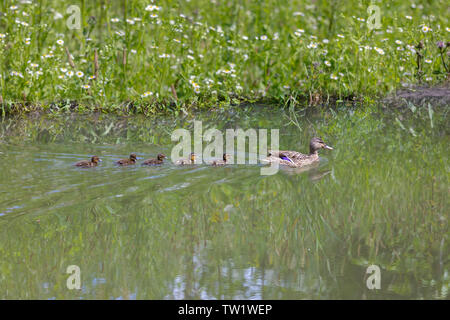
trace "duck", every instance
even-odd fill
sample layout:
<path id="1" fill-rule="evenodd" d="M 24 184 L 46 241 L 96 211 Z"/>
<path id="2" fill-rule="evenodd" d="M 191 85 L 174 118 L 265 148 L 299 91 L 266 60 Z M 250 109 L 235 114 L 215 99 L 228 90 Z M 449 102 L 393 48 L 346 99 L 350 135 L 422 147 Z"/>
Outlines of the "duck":
<path id="1" fill-rule="evenodd" d="M 156 160 L 155 158 L 151 158 L 146 160 L 143 162 L 142 161 L 142 165 L 158 165 L 163 164 L 163 159 L 167 156 L 161 153 L 159 155 L 158 153 Z"/>
<path id="2" fill-rule="evenodd" d="M 322 139 L 318 137 L 315 137 L 310 140 L 310 150 L 309 154 L 303 154 L 299 152 L 295 151 L 274 151 L 270 150 L 267 158 L 262 161 L 271 163 L 274 162 L 291 167 L 299 168 L 317 163 L 319 160 L 318 150 L 323 149 L 333 150 L 333 148 L 324 143 Z"/>
<path id="3" fill-rule="evenodd" d="M 94 167 L 98 165 L 98 161 L 99 162 L 103 161 L 97 156 L 93 156 L 92 155 L 91 160 L 83 160 L 75 163 L 74 166 L 81 167 L 85 168 Z"/>
<path id="4" fill-rule="evenodd" d="M 178 165 L 190 165 L 195 164 L 195 157 L 196 157 L 195 153 L 190 153 L 190 155 L 188 159 L 181 159 L 177 160 L 175 164 Z"/>
<path id="5" fill-rule="evenodd" d="M 137 158 L 136 154 L 132 153 L 129 158 L 130 159 L 121 159 L 117 161 L 116 162 L 117 165 L 123 166 L 132 165 L 136 164 L 136 160 Z"/>
<path id="6" fill-rule="evenodd" d="M 231 157 L 229 154 L 224 153 L 222 159 L 212 161 L 210 164 L 212 166 L 222 166 L 226 165 Z"/>

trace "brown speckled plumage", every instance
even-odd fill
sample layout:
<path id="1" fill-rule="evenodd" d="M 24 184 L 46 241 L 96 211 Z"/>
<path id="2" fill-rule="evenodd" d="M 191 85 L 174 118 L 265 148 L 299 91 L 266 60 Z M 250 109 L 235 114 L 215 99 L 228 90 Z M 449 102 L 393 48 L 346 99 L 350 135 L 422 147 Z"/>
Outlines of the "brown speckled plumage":
<path id="1" fill-rule="evenodd" d="M 132 165 L 136 164 L 136 160 L 137 158 L 136 154 L 131 154 L 129 158 L 130 159 L 121 159 L 117 161 L 116 162 L 117 165 L 123 166 Z"/>
<path id="2" fill-rule="evenodd" d="M 158 154 L 156 160 L 155 158 L 151 158 L 146 160 L 143 162 L 142 161 L 142 165 L 158 165 L 163 164 L 163 159 L 167 157 L 163 154 Z"/>

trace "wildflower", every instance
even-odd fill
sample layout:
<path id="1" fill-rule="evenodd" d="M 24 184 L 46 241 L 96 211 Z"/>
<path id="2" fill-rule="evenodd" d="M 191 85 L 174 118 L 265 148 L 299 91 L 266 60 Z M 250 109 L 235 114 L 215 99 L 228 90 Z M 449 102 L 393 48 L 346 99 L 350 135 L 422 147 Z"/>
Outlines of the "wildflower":
<path id="1" fill-rule="evenodd" d="M 153 19 L 158 17 L 158 15 L 156 14 L 151 14 L 150 17 L 153 18 Z"/>
<path id="2" fill-rule="evenodd" d="M 166 54 L 163 54 L 159 55 L 159 58 L 170 58 L 170 55 Z"/>
<path id="3" fill-rule="evenodd" d="M 428 81 L 432 81 L 433 78 L 431 77 L 426 77 L 425 80 Z"/>
<path id="4" fill-rule="evenodd" d="M 90 81 L 91 80 L 93 80 L 97 77 L 94 75 L 93 75 L 89 76 Z"/>
<path id="5" fill-rule="evenodd" d="M 432 30 L 428 27 L 424 25 L 422 28 L 422 32 L 426 33 Z"/>
<path id="6" fill-rule="evenodd" d="M 344 35 L 340 34 L 336 35 L 340 38 L 345 38 Z"/>
<path id="7" fill-rule="evenodd" d="M 438 41 L 436 44 L 439 49 L 441 49 L 445 48 L 445 44 L 444 41 Z"/>
<path id="8" fill-rule="evenodd" d="M 248 40 L 249 38 L 248 37 L 244 35 L 245 36 L 242 36 L 243 41 L 244 40 Z"/>
<path id="9" fill-rule="evenodd" d="M 294 11 L 293 16 L 304 16 L 306 15 L 302 12 L 295 12 Z"/>
<path id="10" fill-rule="evenodd" d="M 9 9 L 12 11 L 14 11 L 18 9 L 18 7 L 14 5 L 12 7 L 11 5 Z"/>
<path id="11" fill-rule="evenodd" d="M 317 48 L 317 43 L 311 42 L 308 46 L 307 44 L 307 48 L 309 48 L 310 50 L 310 48 L 314 49 Z"/>
<path id="12" fill-rule="evenodd" d="M 141 98 L 145 98 L 149 96 L 153 95 L 153 93 L 149 91 L 145 92 L 141 95 Z"/>
<path id="13" fill-rule="evenodd" d="M 446 31 L 449 32 L 450 32 L 450 28 L 448 27 L 446 27 Z"/>
<path id="14" fill-rule="evenodd" d="M 145 8 L 145 10 L 150 12 L 152 11 L 156 11 L 154 10 L 158 11 L 161 10 L 159 9 L 161 8 L 155 5 L 149 5 Z"/>
<path id="15" fill-rule="evenodd" d="M 326 60 L 325 62 L 324 60 L 324 64 L 329 67 L 331 66 L 331 63 L 330 62 Z"/>
<path id="16" fill-rule="evenodd" d="M 57 44 L 61 46 L 64 45 L 64 41 L 62 39 L 58 39 L 56 42 Z"/>
<path id="17" fill-rule="evenodd" d="M 396 40 L 395 43 L 399 45 L 403 44 L 403 42 L 399 40 Z"/>
<path id="18" fill-rule="evenodd" d="M 77 71 L 76 73 L 77 77 L 81 78 L 82 76 L 83 78 L 84 74 L 82 71 Z"/>
<path id="19" fill-rule="evenodd" d="M 302 29 L 298 29 L 293 33 L 298 37 L 300 37 L 305 31 Z"/>
<path id="20" fill-rule="evenodd" d="M 85 89 L 89 89 L 90 87 L 90 85 L 86 84 L 82 85 L 82 88 Z"/>
<path id="21" fill-rule="evenodd" d="M 335 74 L 331 74 L 330 77 L 332 80 L 338 80 L 338 78 Z"/>
<path id="22" fill-rule="evenodd" d="M 35 63 L 30 63 L 30 66 L 33 68 L 37 68 L 39 65 Z"/>
<path id="23" fill-rule="evenodd" d="M 110 21 L 114 23 L 116 23 L 120 21 L 120 19 L 118 18 L 112 18 Z"/>
<path id="24" fill-rule="evenodd" d="M 125 36 L 125 32 L 121 30 L 117 31 L 115 33 L 120 36 L 123 37 L 121 36 Z"/>
<path id="25" fill-rule="evenodd" d="M 326 44 L 330 43 L 329 42 L 329 40 L 327 39 L 323 39 L 322 42 Z"/>
<path id="26" fill-rule="evenodd" d="M 260 38 L 260 40 L 264 41 L 268 39 L 269 38 L 265 35 L 262 35 Z"/>
<path id="27" fill-rule="evenodd" d="M 197 94 L 200 93 L 200 87 L 199 86 L 195 86 L 194 88 L 194 92 Z"/>
<path id="28" fill-rule="evenodd" d="M 67 69 L 65 68 L 60 68 L 60 70 L 62 73 L 66 73 L 67 71 Z"/>
<path id="29" fill-rule="evenodd" d="M 130 19 L 126 19 L 126 22 L 129 24 L 134 25 L 135 24 L 135 20 Z"/>
<path id="30" fill-rule="evenodd" d="M 428 64 L 431 64 L 432 62 L 433 61 L 429 59 L 425 59 L 424 62 Z"/>
<path id="31" fill-rule="evenodd" d="M 412 20 L 412 16 L 411 16 L 408 15 L 404 17 L 407 18 L 405 19 Z"/>
<path id="32" fill-rule="evenodd" d="M 379 53 L 380 55 L 384 55 L 385 54 L 384 50 L 380 48 L 374 47 L 373 49 Z"/>
<path id="33" fill-rule="evenodd" d="M 69 71 L 65 74 L 70 78 L 74 75 L 74 72 L 73 71 Z"/>
<path id="34" fill-rule="evenodd" d="M 0 33 L 0 39 L 4 39 L 6 36 L 6 34 Z"/>
<path id="35" fill-rule="evenodd" d="M 30 38 L 26 38 L 25 40 L 25 44 L 28 45 L 30 45 L 31 41 L 31 39 Z"/>

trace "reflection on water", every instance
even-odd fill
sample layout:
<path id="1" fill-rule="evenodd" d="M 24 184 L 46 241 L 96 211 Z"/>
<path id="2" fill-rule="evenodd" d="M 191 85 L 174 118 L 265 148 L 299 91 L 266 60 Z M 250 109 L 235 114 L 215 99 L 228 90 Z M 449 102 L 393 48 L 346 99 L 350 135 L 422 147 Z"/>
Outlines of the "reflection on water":
<path id="1" fill-rule="evenodd" d="M 135 152 L 140 160 L 162 153 L 171 155 L 170 131 L 177 128 L 192 129 L 193 119 L 104 118 L 75 118 L 68 122 L 63 118 L 31 120 L 4 119 L 0 126 L 0 298 L 82 299 L 319 299 L 448 298 L 449 279 L 448 202 L 448 134 L 446 115 L 435 114 L 434 127 L 420 117 L 403 117 L 404 128 L 413 127 L 416 137 L 396 124 L 392 117 L 343 110 L 334 115 L 326 113 L 311 116 L 297 126 L 285 124 L 289 113 L 251 112 L 252 116 L 228 114 L 198 115 L 195 120 L 203 120 L 203 128 L 279 128 L 281 148 L 307 152 L 309 138 L 318 134 L 333 146 L 335 150 L 322 152 L 320 164 L 307 168 L 282 168 L 275 176 L 260 175 L 261 165 L 196 166 L 176 167 L 169 160 L 163 166 L 145 167 L 140 166 L 118 167 L 113 162 Z M 368 290 L 366 269 L 373 263 L 382 269 L 382 289 L 375 291 Z M 77 264 L 81 271 L 82 289 L 68 291 L 66 267 Z M 87 169 L 75 168 L 72 163 L 99 155 L 103 161 L 98 167 Z"/>

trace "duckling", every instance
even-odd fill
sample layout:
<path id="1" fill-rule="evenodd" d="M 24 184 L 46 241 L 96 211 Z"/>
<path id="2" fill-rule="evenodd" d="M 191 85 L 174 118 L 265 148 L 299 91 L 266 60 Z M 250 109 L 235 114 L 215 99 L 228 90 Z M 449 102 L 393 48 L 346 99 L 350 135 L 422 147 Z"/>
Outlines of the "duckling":
<path id="1" fill-rule="evenodd" d="M 224 153 L 223 155 L 223 159 L 221 160 L 215 160 L 210 163 L 210 165 L 215 166 L 222 166 L 226 165 L 228 161 L 231 157 L 229 154 Z"/>
<path id="2" fill-rule="evenodd" d="M 278 162 L 279 164 L 286 165 L 292 167 L 301 167 L 309 165 L 319 161 L 319 157 L 318 152 L 319 149 L 326 149 L 333 150 L 333 148 L 325 144 L 321 138 L 315 137 L 310 140 L 310 154 L 303 154 L 299 152 L 295 151 L 269 151 L 268 157 L 262 161 L 269 162 Z"/>
<path id="3" fill-rule="evenodd" d="M 74 166 L 81 167 L 85 168 L 94 167 L 98 165 L 98 161 L 99 162 L 103 161 L 97 156 L 92 156 L 90 161 L 88 160 L 83 160 L 78 162 L 74 164 Z"/>
<path id="4" fill-rule="evenodd" d="M 189 158 L 187 159 L 180 159 L 174 164 L 179 165 L 190 165 L 195 164 L 195 157 L 196 157 L 195 153 L 191 153 Z"/>
<path id="5" fill-rule="evenodd" d="M 142 164 L 143 165 L 159 165 L 163 163 L 163 159 L 167 157 L 163 154 L 158 154 L 156 159 L 152 158 L 149 159 L 144 161 Z"/>
<path id="6" fill-rule="evenodd" d="M 121 159 L 117 161 L 116 160 L 116 165 L 117 164 L 121 166 L 133 165 L 137 163 L 136 162 L 137 157 L 134 153 L 130 155 L 129 159 Z"/>

